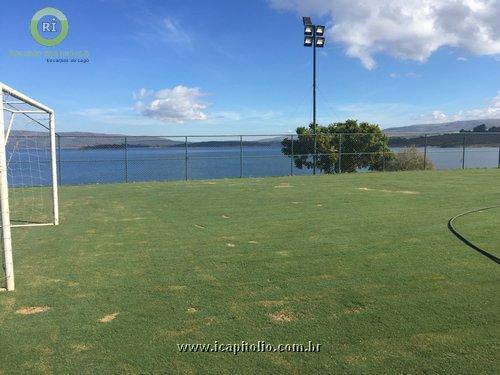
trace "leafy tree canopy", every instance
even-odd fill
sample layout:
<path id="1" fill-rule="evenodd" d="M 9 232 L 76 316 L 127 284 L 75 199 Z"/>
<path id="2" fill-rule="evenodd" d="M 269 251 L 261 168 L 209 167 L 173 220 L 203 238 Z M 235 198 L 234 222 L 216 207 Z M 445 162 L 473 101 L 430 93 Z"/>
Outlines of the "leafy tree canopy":
<path id="1" fill-rule="evenodd" d="M 316 167 L 324 173 L 354 172 L 359 169 L 382 170 L 386 162 L 392 159 L 394 155 L 388 147 L 388 137 L 383 133 L 378 125 L 365 122 L 360 123 L 356 120 L 348 120 L 344 122 L 335 123 L 325 126 L 317 125 L 317 132 L 315 136 L 313 123 L 306 127 L 298 127 L 296 131 L 297 135 L 293 139 L 287 138 L 282 141 L 282 153 L 293 158 L 295 166 L 300 169 L 312 169 L 315 163 L 314 146 L 316 139 Z"/>

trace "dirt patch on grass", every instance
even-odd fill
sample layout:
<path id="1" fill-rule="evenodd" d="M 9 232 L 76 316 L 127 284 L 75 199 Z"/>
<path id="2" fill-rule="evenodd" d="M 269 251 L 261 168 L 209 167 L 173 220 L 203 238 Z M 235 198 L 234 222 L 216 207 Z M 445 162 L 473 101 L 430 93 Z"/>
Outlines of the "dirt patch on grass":
<path id="1" fill-rule="evenodd" d="M 282 183 L 273 187 L 276 188 L 289 188 L 294 187 L 288 183 Z"/>
<path id="2" fill-rule="evenodd" d="M 99 322 L 103 323 L 107 323 L 112 321 L 116 319 L 116 318 L 119 314 L 120 313 L 116 312 L 105 316 L 100 319 L 99 318 Z"/>
<path id="3" fill-rule="evenodd" d="M 233 243 L 227 243 L 227 247 L 234 248 L 235 246 L 235 244 Z"/>
<path id="4" fill-rule="evenodd" d="M 357 190 L 364 191 L 370 191 L 387 193 L 402 194 L 412 195 L 416 195 L 420 194 L 420 192 L 407 190 L 399 190 L 379 189 L 375 189 L 363 187 L 359 187 L 361 188 L 357 188 Z"/>
<path id="5" fill-rule="evenodd" d="M 35 306 L 31 307 L 26 307 L 16 310 L 17 315 L 18 314 L 25 315 L 30 315 L 42 313 L 47 311 L 50 310 L 50 307 L 46 306 Z"/>
<path id="6" fill-rule="evenodd" d="M 280 311 L 272 314 L 269 314 L 270 319 L 277 322 L 291 322 L 295 320 L 295 317 L 291 313 L 284 311 Z"/>
<path id="7" fill-rule="evenodd" d="M 230 217 L 226 215 L 222 215 L 222 218 L 227 219 L 231 218 Z"/>
<path id="8" fill-rule="evenodd" d="M 195 309 L 197 308 L 191 307 L 187 309 L 187 313 L 188 313 L 192 314 L 197 312 L 199 310 Z"/>
<path id="9" fill-rule="evenodd" d="M 194 225 L 194 226 L 199 229 L 204 229 L 205 227 L 205 226 L 197 224 Z"/>

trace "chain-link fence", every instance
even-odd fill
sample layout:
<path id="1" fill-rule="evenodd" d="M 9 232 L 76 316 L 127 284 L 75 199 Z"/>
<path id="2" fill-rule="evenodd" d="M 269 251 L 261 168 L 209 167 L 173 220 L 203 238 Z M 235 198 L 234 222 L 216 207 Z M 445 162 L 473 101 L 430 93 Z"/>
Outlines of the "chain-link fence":
<path id="1" fill-rule="evenodd" d="M 350 134 L 258 135 L 226 136 L 79 136 L 58 135 L 58 167 L 60 184 L 121 183 L 126 182 L 253 177 L 401 170 L 474 168 L 500 168 L 500 133 L 479 133 L 466 132 L 445 134 L 382 134 L 362 133 Z"/>

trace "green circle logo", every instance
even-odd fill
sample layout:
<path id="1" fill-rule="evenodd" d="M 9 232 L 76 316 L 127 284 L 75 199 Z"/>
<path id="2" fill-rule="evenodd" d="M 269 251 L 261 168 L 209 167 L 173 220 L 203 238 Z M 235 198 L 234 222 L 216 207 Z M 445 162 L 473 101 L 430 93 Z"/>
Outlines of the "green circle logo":
<path id="1" fill-rule="evenodd" d="M 35 13 L 31 20 L 30 27 L 31 34 L 35 41 L 44 46 L 51 47 L 60 44 L 66 37 L 68 33 L 69 27 L 68 21 L 65 15 L 57 9 L 50 7 L 46 7 Z M 53 38 L 47 38 L 41 35 L 39 28 L 39 24 L 43 17 L 52 17 L 54 21 L 56 19 L 60 22 L 43 22 L 42 25 L 42 30 L 48 33 L 52 33 L 56 36 Z"/>

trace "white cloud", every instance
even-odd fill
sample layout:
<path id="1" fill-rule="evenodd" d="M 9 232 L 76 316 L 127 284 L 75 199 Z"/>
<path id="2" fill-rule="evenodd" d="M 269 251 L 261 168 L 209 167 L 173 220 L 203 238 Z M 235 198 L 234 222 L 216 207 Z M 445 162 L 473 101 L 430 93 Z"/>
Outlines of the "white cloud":
<path id="1" fill-rule="evenodd" d="M 500 118 L 500 94 L 491 100 L 491 102 L 486 107 L 478 109 L 469 110 L 464 112 L 464 113 L 459 114 L 467 119 L 479 119 L 496 118 Z"/>
<path id="2" fill-rule="evenodd" d="M 139 20 L 137 22 L 140 29 L 133 34 L 134 39 L 138 42 L 144 45 L 158 44 L 159 43 L 175 46 L 175 51 L 185 50 L 192 51 L 194 42 L 191 34 L 187 30 L 179 21 L 169 17 L 161 18 L 146 11 L 142 16 L 136 18 Z"/>
<path id="3" fill-rule="evenodd" d="M 420 121 L 430 122 L 433 123 L 448 122 L 464 120 L 489 119 L 494 118 L 500 118 L 500 93 L 492 99 L 485 107 L 481 108 L 474 109 L 461 111 L 457 113 L 449 115 L 437 110 L 430 115 L 424 115 L 420 116 Z"/>
<path id="4" fill-rule="evenodd" d="M 152 90 L 144 89 L 146 88 L 141 88 L 140 90 L 135 93 L 133 93 L 133 98 L 136 100 L 141 100 L 153 94 L 154 93 Z"/>
<path id="5" fill-rule="evenodd" d="M 463 57 L 459 57 L 458 56 L 457 61 L 462 62 L 467 62 L 468 60 L 467 58 Z"/>
<path id="6" fill-rule="evenodd" d="M 500 0 L 308 0 L 267 0 L 274 8 L 294 11 L 301 15 L 327 16 L 331 24 L 328 29 L 328 37 L 332 40 L 345 45 L 347 55 L 360 59 L 363 65 L 370 70 L 376 67 L 374 56 L 378 53 L 384 52 L 401 59 L 409 59 L 424 62 L 439 48 L 444 46 L 459 47 L 477 55 L 500 55 Z"/>
<path id="7" fill-rule="evenodd" d="M 155 124 L 155 121 L 147 118 L 136 113 L 133 107 L 115 107 L 113 108 L 87 108 L 76 111 L 70 112 L 71 119 L 80 118 L 78 122 L 81 122 L 85 127 L 89 126 L 118 125 L 121 127 L 130 125 L 131 126 L 143 126 Z"/>
<path id="8" fill-rule="evenodd" d="M 192 41 L 191 37 L 178 22 L 170 18 L 166 18 L 162 20 L 162 26 L 164 30 L 163 35 L 168 41 L 178 44 L 191 46 Z"/>
<path id="9" fill-rule="evenodd" d="M 182 123 L 186 121 L 199 120 L 206 120 L 207 116 L 204 110 L 208 107 L 199 101 L 200 97 L 204 95 L 198 87 L 188 87 L 179 85 L 172 88 L 163 89 L 155 92 L 145 89 L 141 89 L 134 95 L 138 100 L 136 103 L 136 109 L 145 116 L 168 123 Z"/>
<path id="10" fill-rule="evenodd" d="M 447 118 L 446 113 L 445 115 L 442 111 L 436 110 L 437 111 L 433 111 L 432 116 L 434 120 L 438 122 L 445 121 Z"/>

